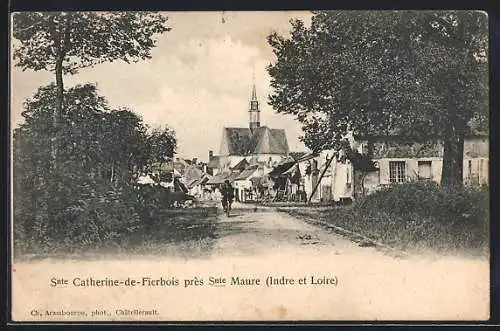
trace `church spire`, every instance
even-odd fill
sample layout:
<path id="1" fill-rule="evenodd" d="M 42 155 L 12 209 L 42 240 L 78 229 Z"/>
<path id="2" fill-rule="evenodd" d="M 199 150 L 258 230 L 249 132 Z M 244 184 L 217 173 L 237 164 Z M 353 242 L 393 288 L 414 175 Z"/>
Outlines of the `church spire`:
<path id="1" fill-rule="evenodd" d="M 253 73 L 253 81 L 251 98 L 250 102 L 249 115 L 249 126 L 251 131 L 252 131 L 256 128 L 260 127 L 260 114 L 259 103 L 257 99 L 256 89 L 255 82 L 255 73 Z"/>
<path id="2" fill-rule="evenodd" d="M 253 72 L 253 78 L 252 76 L 253 85 L 252 90 L 251 101 L 257 101 L 256 89 L 255 82 L 255 72 Z"/>

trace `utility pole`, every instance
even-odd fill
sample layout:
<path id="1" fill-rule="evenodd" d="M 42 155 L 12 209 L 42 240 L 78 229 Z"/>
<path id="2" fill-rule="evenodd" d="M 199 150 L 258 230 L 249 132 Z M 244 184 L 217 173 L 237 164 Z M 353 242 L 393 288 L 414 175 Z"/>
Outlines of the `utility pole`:
<path id="1" fill-rule="evenodd" d="M 333 160 L 334 156 L 333 154 L 332 157 L 328 158 L 328 154 L 326 158 L 327 161 L 325 167 L 322 172 L 315 186 L 312 191 L 310 196 L 308 200 L 308 203 L 311 203 L 311 200 L 314 195 L 315 194 L 318 187 L 328 168 Z"/>

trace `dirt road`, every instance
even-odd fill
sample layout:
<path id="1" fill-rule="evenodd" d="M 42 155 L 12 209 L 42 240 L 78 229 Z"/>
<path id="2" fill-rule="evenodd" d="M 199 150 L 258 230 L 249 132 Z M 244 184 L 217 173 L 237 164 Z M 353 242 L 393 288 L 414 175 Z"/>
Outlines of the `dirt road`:
<path id="1" fill-rule="evenodd" d="M 374 250 L 370 248 L 363 248 L 339 235 L 320 227 L 314 226 L 286 214 L 276 212 L 272 209 L 259 207 L 255 209 L 244 205 L 235 204 L 229 218 L 223 214 L 219 214 L 216 234 L 217 240 L 212 253 L 220 256 L 243 255 L 263 255 L 275 254 L 277 249 L 280 253 L 297 254 L 309 254 L 313 252 L 317 254 L 325 253 L 344 254 L 352 254 Z"/>
<path id="2" fill-rule="evenodd" d="M 371 247 L 362 247 L 322 228 L 310 225 L 298 219 L 270 210 L 240 209 L 237 205 L 228 219 L 221 211 L 210 238 L 199 240 L 183 246 L 175 246 L 154 256 L 104 256 L 92 260 L 70 259 L 47 259 L 13 264 L 13 318 L 19 320 L 88 320 L 225 321 L 292 320 L 482 320 L 489 319 L 489 265 L 487 260 L 461 257 L 425 256 L 393 257 Z M 74 282 L 88 279 L 137 280 L 138 286 L 75 286 Z M 82 315 L 36 315 L 33 311 L 78 311 Z M 168 281 L 178 285 L 141 285 L 145 278 Z M 156 311 L 151 315 L 121 314 L 125 311 Z M 52 279 L 65 279 L 68 283 L 63 286 L 51 286 Z M 277 282 L 268 285 L 269 276 Z"/>

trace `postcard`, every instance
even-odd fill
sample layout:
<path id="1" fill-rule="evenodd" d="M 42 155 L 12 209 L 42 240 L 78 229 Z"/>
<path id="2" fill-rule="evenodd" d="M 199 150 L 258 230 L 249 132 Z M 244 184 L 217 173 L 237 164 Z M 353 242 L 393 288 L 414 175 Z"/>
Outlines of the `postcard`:
<path id="1" fill-rule="evenodd" d="M 190 11 L 182 12 L 17 12 L 11 14 L 10 86 L 12 215 L 11 315 L 14 322 L 184 321 L 213 322 L 236 321 L 485 321 L 490 318 L 489 211 L 489 130 L 488 15 L 479 11 Z"/>

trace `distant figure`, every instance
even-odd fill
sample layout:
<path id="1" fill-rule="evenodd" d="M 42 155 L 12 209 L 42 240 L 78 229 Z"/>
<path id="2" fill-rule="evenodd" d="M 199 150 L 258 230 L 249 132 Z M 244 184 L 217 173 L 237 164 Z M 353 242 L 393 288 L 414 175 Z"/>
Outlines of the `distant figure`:
<path id="1" fill-rule="evenodd" d="M 225 181 L 220 190 L 221 191 L 222 199 L 222 205 L 224 212 L 226 212 L 228 205 L 232 204 L 234 197 L 234 190 L 232 186 L 229 181 L 230 180 L 225 180 Z"/>

